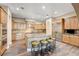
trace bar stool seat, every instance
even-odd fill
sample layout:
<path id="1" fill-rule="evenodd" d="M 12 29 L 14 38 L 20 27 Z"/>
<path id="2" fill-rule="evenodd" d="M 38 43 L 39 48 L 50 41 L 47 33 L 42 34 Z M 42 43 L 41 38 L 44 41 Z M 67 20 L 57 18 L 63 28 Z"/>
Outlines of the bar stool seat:
<path id="1" fill-rule="evenodd" d="M 44 39 L 40 41 L 41 45 L 41 55 L 43 55 L 48 54 L 47 47 L 48 42 Z"/>
<path id="2" fill-rule="evenodd" d="M 32 55 L 37 56 L 39 53 L 39 42 L 37 41 L 32 41 L 31 44 L 32 45 L 31 50 Z"/>

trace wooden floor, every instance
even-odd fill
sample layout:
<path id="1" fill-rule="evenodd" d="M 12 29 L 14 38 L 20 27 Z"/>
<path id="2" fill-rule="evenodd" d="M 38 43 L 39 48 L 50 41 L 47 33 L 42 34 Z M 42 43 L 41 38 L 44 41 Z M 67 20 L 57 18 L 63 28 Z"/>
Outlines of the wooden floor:
<path id="1" fill-rule="evenodd" d="M 51 56 L 79 56 L 79 48 L 74 46 L 71 46 L 71 45 L 60 42 L 57 41 L 56 44 L 56 50 L 55 48 L 54 53 L 51 54 Z"/>
<path id="2" fill-rule="evenodd" d="M 49 55 L 52 56 L 79 56 L 79 48 L 78 48 L 74 46 L 73 46 L 60 42 L 57 41 L 56 44 L 56 48 L 52 54 Z M 17 41 L 13 42 L 12 48 L 11 46 L 6 52 L 5 52 L 3 56 L 30 56 L 30 55 L 29 51 L 27 54 L 27 50 L 26 45 L 24 42 L 26 41 L 22 40 L 19 40 L 21 41 Z"/>
<path id="3" fill-rule="evenodd" d="M 22 55 L 27 54 L 27 48 L 25 42 L 25 40 L 21 40 L 17 41 L 14 41 L 12 47 L 11 47 L 5 52 L 3 56 L 18 56 Z"/>

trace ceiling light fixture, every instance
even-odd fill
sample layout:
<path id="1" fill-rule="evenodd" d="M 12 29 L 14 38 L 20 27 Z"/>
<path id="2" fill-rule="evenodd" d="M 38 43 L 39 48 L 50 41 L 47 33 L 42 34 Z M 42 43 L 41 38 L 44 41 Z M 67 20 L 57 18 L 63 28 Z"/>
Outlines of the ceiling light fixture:
<path id="1" fill-rule="evenodd" d="M 21 9 L 17 8 L 16 8 L 17 11 Z"/>
<path id="2" fill-rule="evenodd" d="M 47 7 L 43 6 L 42 5 L 42 9 L 45 9 Z"/>
<path id="3" fill-rule="evenodd" d="M 20 7 L 15 9 L 18 11 L 19 10 L 23 10 L 24 8 L 25 7 Z"/>
<path id="4" fill-rule="evenodd" d="M 57 14 L 59 12 L 55 11 L 54 14 Z"/>

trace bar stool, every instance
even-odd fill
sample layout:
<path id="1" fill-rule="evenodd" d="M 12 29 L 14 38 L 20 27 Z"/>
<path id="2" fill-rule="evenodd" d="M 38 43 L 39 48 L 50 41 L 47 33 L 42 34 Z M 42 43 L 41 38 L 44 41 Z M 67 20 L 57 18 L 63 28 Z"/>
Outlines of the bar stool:
<path id="1" fill-rule="evenodd" d="M 52 52 L 53 51 L 52 40 L 53 39 L 47 39 L 48 43 L 47 48 L 49 52 Z"/>
<path id="2" fill-rule="evenodd" d="M 32 41 L 31 44 L 32 45 L 31 50 L 31 54 L 34 56 L 38 56 L 39 54 L 39 50 L 40 46 L 39 48 L 39 42 L 37 41 Z"/>
<path id="3" fill-rule="evenodd" d="M 44 39 L 40 41 L 41 47 L 40 55 L 43 56 L 47 54 L 48 56 L 47 44 L 49 43 Z"/>
<path id="4" fill-rule="evenodd" d="M 55 48 L 55 44 L 56 44 L 54 39 L 50 38 L 49 38 L 45 40 L 49 41 L 48 42 L 47 48 L 49 52 L 53 52 Z"/>

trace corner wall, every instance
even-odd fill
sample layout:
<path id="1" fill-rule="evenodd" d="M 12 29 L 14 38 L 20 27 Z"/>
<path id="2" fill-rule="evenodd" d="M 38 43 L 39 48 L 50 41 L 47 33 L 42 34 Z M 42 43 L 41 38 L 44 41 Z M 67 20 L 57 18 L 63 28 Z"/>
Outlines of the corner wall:
<path id="1" fill-rule="evenodd" d="M 59 17 L 55 17 L 55 19 L 59 19 L 66 18 L 74 16 L 77 16 L 75 12 L 76 11 L 74 11 L 60 16 Z"/>
<path id="2" fill-rule="evenodd" d="M 46 34 L 48 35 L 52 35 L 52 18 L 50 18 L 46 20 Z"/>
<path id="3" fill-rule="evenodd" d="M 7 22 L 7 50 L 9 48 L 12 43 L 12 17 L 9 7 L 8 9 L 8 14 L 7 19 L 8 17 Z"/>

